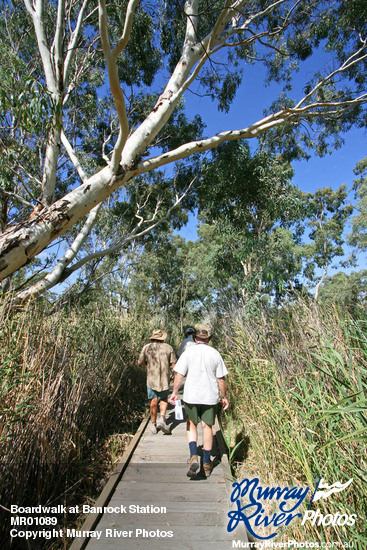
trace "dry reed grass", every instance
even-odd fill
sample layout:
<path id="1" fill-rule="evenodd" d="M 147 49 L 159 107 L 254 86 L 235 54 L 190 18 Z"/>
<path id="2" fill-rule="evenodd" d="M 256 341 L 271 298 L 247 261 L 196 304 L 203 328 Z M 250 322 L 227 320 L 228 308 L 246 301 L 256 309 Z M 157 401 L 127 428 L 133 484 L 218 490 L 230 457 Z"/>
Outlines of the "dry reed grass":
<path id="1" fill-rule="evenodd" d="M 30 303 L 25 307 L 17 309 L 4 302 L 0 307 L 0 450 L 1 455 L 0 522 L 4 529 L 0 536 L 6 543 L 10 514 L 4 510 L 12 504 L 23 506 L 67 504 L 80 504 L 88 497 L 96 495 L 100 489 L 101 478 L 109 469 L 117 454 L 122 451 L 128 439 L 126 432 L 135 432 L 145 405 L 145 372 L 136 368 L 136 359 L 141 342 L 141 335 L 137 326 L 133 329 L 129 319 L 118 318 L 103 305 L 87 307 L 80 311 L 62 311 L 50 316 L 45 315 L 41 306 Z M 76 518 L 63 517 L 60 528 Z"/>

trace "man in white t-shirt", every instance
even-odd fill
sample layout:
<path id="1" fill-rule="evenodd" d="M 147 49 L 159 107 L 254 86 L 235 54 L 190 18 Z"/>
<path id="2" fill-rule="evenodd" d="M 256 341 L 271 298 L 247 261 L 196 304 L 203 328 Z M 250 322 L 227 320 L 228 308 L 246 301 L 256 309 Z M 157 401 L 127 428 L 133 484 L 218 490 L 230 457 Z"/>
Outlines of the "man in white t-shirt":
<path id="1" fill-rule="evenodd" d="M 178 392 L 185 376 L 186 376 L 183 398 L 187 419 L 187 434 L 190 451 L 189 468 L 187 473 L 188 477 L 194 477 L 199 469 L 199 464 L 197 450 L 197 426 L 200 417 L 203 431 L 203 468 L 205 476 L 209 477 L 213 469 L 213 465 L 210 458 L 213 442 L 213 436 L 212 427 L 215 421 L 216 407 L 219 400 L 219 389 L 222 396 L 223 411 L 227 409 L 229 404 L 226 392 L 226 386 L 225 377 L 228 373 L 227 369 L 219 352 L 209 345 L 211 334 L 205 328 L 197 331 L 194 337 L 196 345 L 188 347 L 185 352 L 181 355 L 174 368 L 175 375 L 173 392 L 169 398 L 169 403 L 174 404 L 178 397 Z"/>

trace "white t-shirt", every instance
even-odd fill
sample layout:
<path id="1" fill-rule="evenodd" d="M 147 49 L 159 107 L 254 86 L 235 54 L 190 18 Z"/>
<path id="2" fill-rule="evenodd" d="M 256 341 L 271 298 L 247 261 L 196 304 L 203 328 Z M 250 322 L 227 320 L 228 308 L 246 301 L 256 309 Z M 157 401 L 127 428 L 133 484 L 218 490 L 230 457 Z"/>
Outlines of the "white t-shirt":
<path id="1" fill-rule="evenodd" d="M 214 405 L 218 403 L 219 399 L 219 395 L 217 379 L 222 377 L 228 374 L 227 369 L 219 352 L 215 349 L 204 343 L 199 343 L 186 349 L 177 362 L 173 370 L 186 377 L 183 398 L 184 402 L 191 404 L 199 404 Z"/>

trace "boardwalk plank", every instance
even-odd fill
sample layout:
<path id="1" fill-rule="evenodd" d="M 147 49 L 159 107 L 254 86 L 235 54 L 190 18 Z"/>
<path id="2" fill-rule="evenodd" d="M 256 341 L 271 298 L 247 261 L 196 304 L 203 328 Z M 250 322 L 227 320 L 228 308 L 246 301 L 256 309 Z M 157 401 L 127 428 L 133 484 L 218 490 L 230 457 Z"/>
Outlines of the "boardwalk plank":
<path id="1" fill-rule="evenodd" d="M 181 507 L 175 511 L 170 508 L 169 511 L 161 517 L 155 525 L 153 520 L 149 520 L 149 528 L 158 528 L 165 529 L 169 526 L 189 526 L 193 525 L 205 527 L 222 525 L 223 521 L 223 513 L 210 511 L 199 513 L 193 510 L 184 514 L 182 512 L 182 507 Z M 125 525 L 131 528 L 141 527 L 141 517 L 137 514 L 129 514 L 129 517 L 125 519 Z M 119 524 L 123 524 L 120 517 L 109 513 L 110 520 L 106 521 L 106 525 L 111 526 L 115 526 Z"/>
<path id="2" fill-rule="evenodd" d="M 147 427 L 132 455 L 121 479 L 107 504 L 108 510 L 93 527 L 93 531 L 101 533 L 100 541 L 93 537 L 86 544 L 74 542 L 70 550 L 80 550 L 85 547 L 89 550 L 156 550 L 202 550 L 203 546 L 209 545 L 211 550 L 224 550 L 232 548 L 233 540 L 247 540 L 245 535 L 240 536 L 239 532 L 234 536 L 228 533 L 226 527 L 228 520 L 229 498 L 228 490 L 231 480 L 229 465 L 224 455 L 221 462 L 216 461 L 212 476 L 208 479 L 202 474 L 195 479 L 190 479 L 186 476 L 188 452 L 185 422 L 174 425 L 172 435 L 157 434 L 153 436 Z M 199 441 L 203 440 L 199 430 Z"/>
<path id="3" fill-rule="evenodd" d="M 179 486 L 175 483 L 156 483 L 154 487 L 149 483 L 142 482 L 136 483 L 132 482 L 120 483 L 117 487 L 115 492 L 114 499 L 117 503 L 121 500 L 127 501 L 134 500 L 144 500 L 149 494 L 153 496 L 156 503 L 172 502 L 179 498 L 184 498 L 189 501 L 195 501 L 198 499 L 202 499 L 206 496 L 215 500 L 225 500 L 227 503 L 228 497 L 223 486 L 220 491 L 215 491 L 215 485 L 219 485 L 213 480 L 211 484 L 205 479 L 201 482 L 195 482 L 189 483 L 188 478 L 186 485 L 180 484 Z"/>
<path id="4" fill-rule="evenodd" d="M 227 510 L 226 502 L 217 502 L 210 499 L 204 499 L 201 501 L 189 501 L 177 500 L 173 502 L 167 503 L 167 509 L 168 513 L 182 513 L 184 516 L 188 511 L 196 514 L 203 513 L 219 513 L 225 522 Z M 149 517 L 148 515 L 141 516 L 143 515 L 123 514 L 112 514 L 110 513 L 105 516 L 113 517 L 121 520 L 121 523 L 129 521 L 132 516 L 139 517 L 141 522 L 151 520 L 154 516 Z M 143 500 L 134 500 L 132 504 L 144 506 L 149 505 L 147 504 L 162 506 L 162 503 L 156 503 L 154 499 L 148 500 L 146 498 Z M 123 504 L 130 504 L 130 502 L 123 501 L 119 501 L 118 505 Z M 164 521 L 164 515 L 162 513 L 159 517 Z M 117 505 L 117 502 L 113 501 L 113 506 Z"/>
<path id="5" fill-rule="evenodd" d="M 136 471 L 126 473 L 126 478 L 123 483 L 130 482 L 137 483 L 141 482 L 150 483 L 166 483 L 187 484 L 188 480 L 186 473 L 187 467 L 186 465 L 178 470 L 176 469 L 171 469 L 165 472 L 160 468 L 156 468 L 149 471 L 142 471 L 138 472 Z M 223 476 L 219 470 L 215 469 L 213 472 L 211 479 L 214 482 L 225 483 Z M 207 481 L 203 478 L 192 481 L 196 483 L 204 483 Z"/>

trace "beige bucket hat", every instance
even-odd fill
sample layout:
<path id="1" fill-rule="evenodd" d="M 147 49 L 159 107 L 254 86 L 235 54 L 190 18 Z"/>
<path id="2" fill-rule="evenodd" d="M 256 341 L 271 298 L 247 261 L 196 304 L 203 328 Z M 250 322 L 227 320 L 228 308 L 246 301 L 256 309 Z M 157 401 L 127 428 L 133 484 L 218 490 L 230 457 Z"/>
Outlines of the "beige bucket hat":
<path id="1" fill-rule="evenodd" d="M 154 329 L 151 336 L 150 337 L 151 340 L 159 340 L 163 341 L 167 338 L 167 334 L 165 330 L 161 329 Z"/>
<path id="2" fill-rule="evenodd" d="M 198 329 L 196 332 L 195 338 L 200 339 L 208 340 L 211 338 L 212 334 L 206 329 Z"/>

